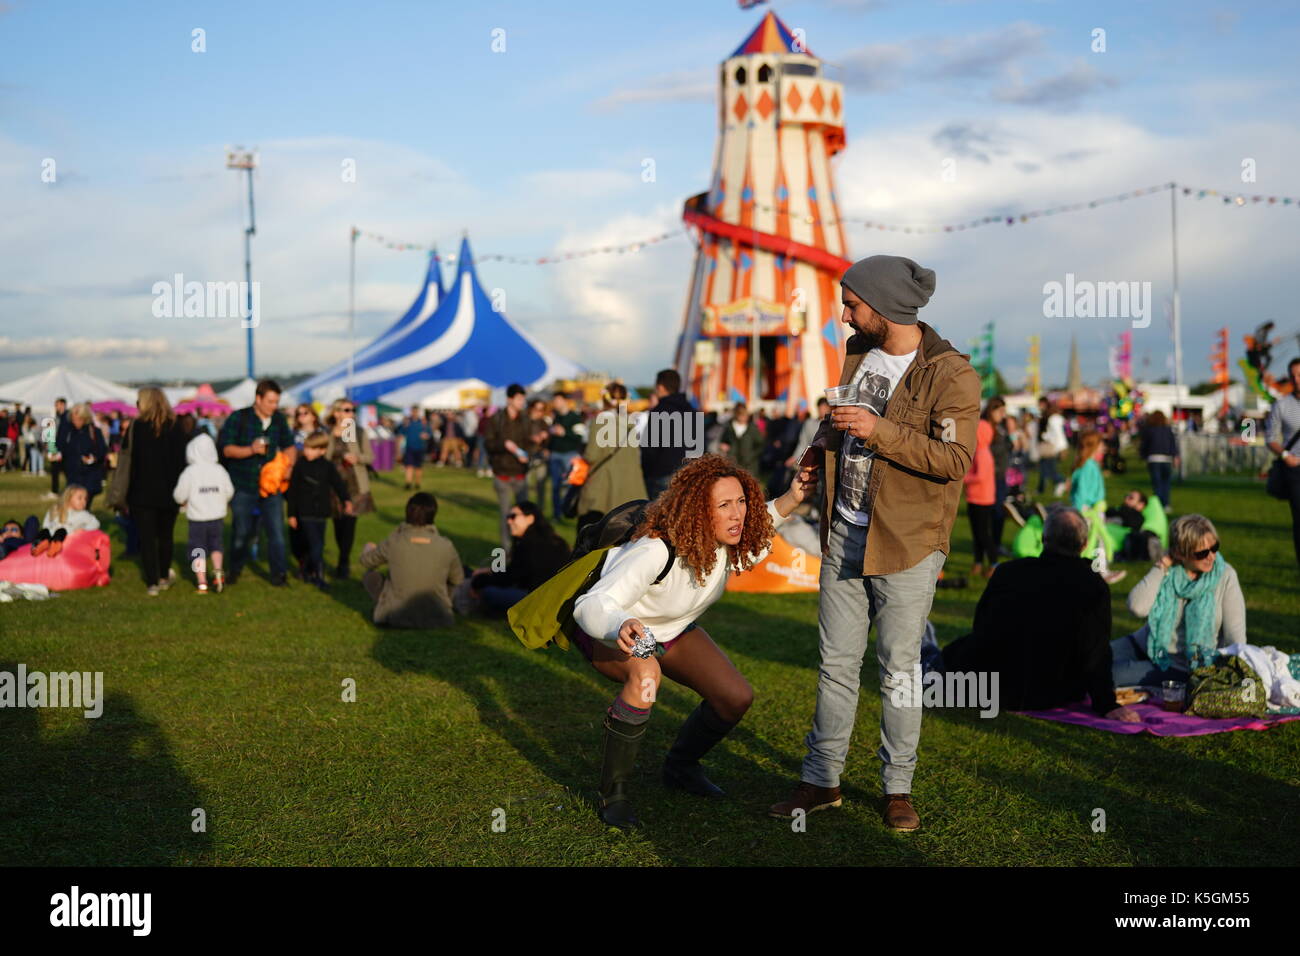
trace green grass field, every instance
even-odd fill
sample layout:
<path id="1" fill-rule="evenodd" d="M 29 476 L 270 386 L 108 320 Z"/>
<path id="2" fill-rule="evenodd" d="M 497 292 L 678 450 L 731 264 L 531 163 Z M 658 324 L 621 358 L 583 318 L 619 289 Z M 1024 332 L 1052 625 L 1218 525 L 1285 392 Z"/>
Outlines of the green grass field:
<path id="1" fill-rule="evenodd" d="M 635 794 L 645 828 L 630 836 L 603 827 L 591 811 L 601 743 L 600 718 L 614 691 L 575 651 L 525 651 L 502 623 L 471 619 L 446 632 L 385 631 L 369 623 L 367 596 L 354 579 L 325 594 L 298 582 L 280 591 L 252 572 L 223 595 L 197 596 L 188 580 L 155 599 L 146 598 L 137 564 L 121 561 L 110 586 L 0 607 L 0 669 L 103 671 L 106 709 L 97 721 L 68 710 L 0 709 L 0 864 L 396 865 L 665 864 L 1213 865 L 1293 864 L 1299 842 L 1300 722 L 1268 730 L 1179 739 L 1122 736 L 1005 714 L 983 721 L 972 711 L 928 711 L 914 793 L 924 829 L 911 835 L 886 832 L 877 817 L 879 707 L 869 663 L 841 809 L 812 815 L 803 834 L 763 813 L 795 783 L 814 704 L 817 671 L 816 596 L 727 596 L 701 621 L 756 688 L 756 701 L 744 723 L 709 760 L 711 774 L 731 795 L 717 803 L 668 792 L 658 782 L 659 762 L 696 698 L 666 681 L 643 745 Z M 1247 479 L 1218 478 L 1174 486 L 1175 510 L 1204 512 L 1215 521 L 1247 595 L 1251 643 L 1300 652 L 1300 584 L 1291 550 L 1286 509 Z M 429 467 L 424 484 L 441 498 L 439 525 L 471 564 L 483 563 L 496 543 L 496 511 L 488 480 Z M 967 630 L 981 584 L 938 593 L 933 618 L 944 643 Z M 377 540 L 399 521 L 405 496 L 395 471 L 375 486 L 378 513 L 362 518 L 357 541 Z M 44 511 L 43 480 L 0 475 L 0 518 Z M 1123 599 L 1145 566 L 1131 564 L 1129 577 L 1113 589 L 1115 637 L 1137 626 Z M 948 573 L 969 571 L 969 531 L 964 514 L 957 519 Z M 356 681 L 356 703 L 341 701 L 344 679 Z M 1095 808 L 1106 811 L 1106 832 L 1092 830 Z M 206 813 L 206 832 L 192 830 L 193 809 Z M 1123 493 L 1125 477 L 1110 478 L 1111 498 Z M 1149 487 L 1141 472 L 1128 476 L 1136 487 Z M 116 557 L 123 543 L 112 523 Z"/>

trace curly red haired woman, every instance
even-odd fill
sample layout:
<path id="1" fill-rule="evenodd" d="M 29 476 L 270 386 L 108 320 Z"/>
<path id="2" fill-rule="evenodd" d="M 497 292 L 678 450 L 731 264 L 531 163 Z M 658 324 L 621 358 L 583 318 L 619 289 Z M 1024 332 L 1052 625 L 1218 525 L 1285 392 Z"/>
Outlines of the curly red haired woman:
<path id="1" fill-rule="evenodd" d="M 767 504 L 757 479 L 733 462 L 714 454 L 687 461 L 673 476 L 668 489 L 649 506 L 631 541 L 608 552 L 600 580 L 575 603 L 574 618 L 581 629 L 574 640 L 597 671 L 623 686 L 606 713 L 599 816 L 605 823 L 624 829 L 638 825 L 626 787 L 662 676 L 698 692 L 703 701 L 688 717 L 667 756 L 663 771 L 664 785 L 705 797 L 723 794 L 704 774 L 699 760 L 738 723 L 752 703 L 753 689 L 695 619 L 722 596 L 730 572 L 747 570 L 766 556 L 775 528 L 815 489 L 815 471 L 802 469 L 784 495 Z"/>

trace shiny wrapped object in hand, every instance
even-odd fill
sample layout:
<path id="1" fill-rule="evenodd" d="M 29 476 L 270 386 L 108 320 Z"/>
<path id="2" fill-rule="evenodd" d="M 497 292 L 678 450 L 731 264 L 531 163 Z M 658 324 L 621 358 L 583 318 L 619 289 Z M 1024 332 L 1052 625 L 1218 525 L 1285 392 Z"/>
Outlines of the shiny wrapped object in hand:
<path id="1" fill-rule="evenodd" d="M 653 656 L 657 647 L 657 642 L 649 628 L 643 628 L 643 633 L 635 639 L 631 652 L 632 656 L 643 659 Z"/>

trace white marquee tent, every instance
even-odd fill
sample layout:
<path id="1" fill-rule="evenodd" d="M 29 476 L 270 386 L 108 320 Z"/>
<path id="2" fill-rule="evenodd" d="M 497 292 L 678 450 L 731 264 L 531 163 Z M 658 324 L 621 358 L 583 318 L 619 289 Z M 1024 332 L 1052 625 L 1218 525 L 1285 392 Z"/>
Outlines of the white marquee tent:
<path id="1" fill-rule="evenodd" d="M 257 380 L 247 377 L 231 388 L 219 393 L 219 397 L 227 401 L 232 409 L 238 409 L 250 406 L 253 402 L 255 395 Z"/>
<path id="2" fill-rule="evenodd" d="M 53 411 L 55 400 L 60 397 L 66 398 L 70 405 L 80 402 L 96 402 L 116 399 L 134 405 L 138 390 L 86 373 L 57 366 L 45 372 L 0 384 L 0 399 L 7 403 L 17 402 L 32 408 L 33 412 L 46 413 Z"/>

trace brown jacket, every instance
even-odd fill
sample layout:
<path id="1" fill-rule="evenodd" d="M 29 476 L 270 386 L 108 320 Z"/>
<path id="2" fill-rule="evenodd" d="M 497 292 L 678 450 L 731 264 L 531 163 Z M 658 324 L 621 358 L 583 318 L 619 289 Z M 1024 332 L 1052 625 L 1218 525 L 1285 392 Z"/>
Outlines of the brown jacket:
<path id="1" fill-rule="evenodd" d="M 863 576 L 895 573 L 913 567 L 934 551 L 950 552 L 950 534 L 957 510 L 963 479 L 971 464 L 980 409 L 981 381 L 967 358 L 924 322 L 917 322 L 923 337 L 914 359 L 895 388 L 884 413 L 865 443 L 875 454 L 867 491 L 869 514 Z M 821 537 L 823 551 L 828 547 L 829 522 L 837 493 L 836 457 L 845 433 L 831 427 L 829 416 L 819 429 L 815 444 L 825 448 L 826 497 L 822 508 Z M 850 384 L 867 348 L 860 334 L 849 338 L 840 384 Z"/>
<path id="2" fill-rule="evenodd" d="M 538 449 L 532 437 L 539 428 L 529 417 L 526 409 L 520 412 L 517 417 L 511 418 L 507 409 L 503 408 L 487 420 L 483 428 L 485 446 L 491 468 L 495 475 L 514 478 L 524 477 L 528 470 L 528 463 L 520 461 L 517 456 L 507 450 L 505 442 L 509 439 L 525 452 L 531 454 Z"/>

